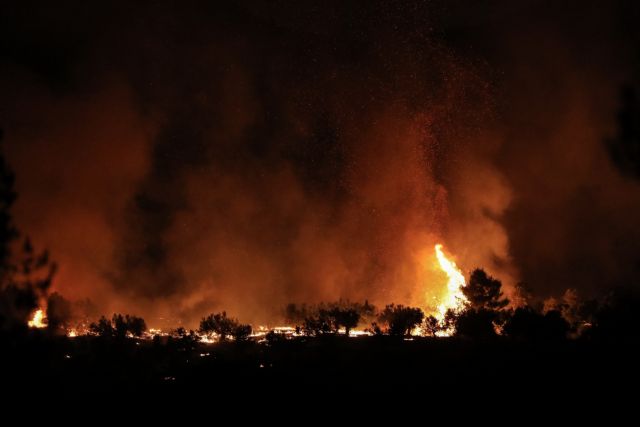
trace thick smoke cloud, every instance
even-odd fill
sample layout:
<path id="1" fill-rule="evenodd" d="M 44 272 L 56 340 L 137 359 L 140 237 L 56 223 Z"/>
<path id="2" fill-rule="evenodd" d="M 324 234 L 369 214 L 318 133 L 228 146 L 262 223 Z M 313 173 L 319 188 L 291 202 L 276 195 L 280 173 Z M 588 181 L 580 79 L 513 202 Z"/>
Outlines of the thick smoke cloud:
<path id="1" fill-rule="evenodd" d="M 433 264 L 433 244 L 443 242 L 465 271 L 481 265 L 511 288 L 520 279 L 542 295 L 562 294 L 569 286 L 587 292 L 628 280 L 635 272 L 639 228 L 635 222 L 640 203 L 638 184 L 622 175 L 611 162 L 602 140 L 615 133 L 616 94 L 632 68 L 633 42 L 621 21 L 630 11 L 612 4 L 588 9 L 532 2 L 479 7 L 473 2 L 367 2 L 366 6 L 319 2 L 294 7 L 280 2 L 198 3 L 166 2 L 136 6 L 111 4 L 100 10 L 80 2 L 53 6 L 17 4 L 3 10 L 0 114 L 10 159 L 18 175 L 17 221 L 41 244 L 48 246 L 62 269 L 53 287 L 71 298 L 90 297 L 104 310 L 137 311 L 154 327 L 160 317 L 191 323 L 209 310 L 225 309 L 250 321 L 272 321 L 284 303 L 347 298 L 426 305 L 442 291 L 444 280 Z"/>

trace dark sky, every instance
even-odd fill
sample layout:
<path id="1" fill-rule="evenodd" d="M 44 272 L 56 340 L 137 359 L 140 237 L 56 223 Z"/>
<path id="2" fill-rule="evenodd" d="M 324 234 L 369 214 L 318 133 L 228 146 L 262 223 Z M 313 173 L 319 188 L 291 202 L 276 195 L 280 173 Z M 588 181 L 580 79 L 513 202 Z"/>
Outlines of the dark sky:
<path id="1" fill-rule="evenodd" d="M 433 245 L 440 241 L 466 272 L 481 265 L 509 287 L 522 280 L 544 298 L 574 288 L 586 296 L 613 285 L 631 283 L 638 273 L 640 186 L 611 160 L 605 141 L 615 136 L 621 86 L 636 82 L 639 9 L 634 2 L 470 1 L 246 1 L 48 2 L 14 1 L 0 5 L 0 125 L 5 131 L 5 150 L 17 174 L 20 197 L 15 220 L 39 245 L 48 247 L 62 268 L 53 286 L 71 298 L 90 297 L 104 308 L 123 308 L 190 319 L 206 310 L 225 308 L 250 320 L 268 319 L 286 302 L 345 298 L 424 305 L 443 290 L 443 277 L 433 266 Z"/>

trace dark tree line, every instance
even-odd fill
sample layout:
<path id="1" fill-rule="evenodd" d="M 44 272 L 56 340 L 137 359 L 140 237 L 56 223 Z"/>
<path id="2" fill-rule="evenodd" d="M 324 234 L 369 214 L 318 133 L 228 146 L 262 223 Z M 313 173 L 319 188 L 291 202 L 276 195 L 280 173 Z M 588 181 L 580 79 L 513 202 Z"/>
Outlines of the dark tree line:
<path id="1" fill-rule="evenodd" d="M 128 336 L 141 337 L 147 329 L 146 323 L 143 318 L 129 315 L 114 314 L 112 318 L 108 320 L 104 315 L 96 322 L 90 324 L 89 329 L 91 332 L 105 338 L 117 338 L 122 339 Z"/>
<path id="2" fill-rule="evenodd" d="M 483 269 L 475 269 L 471 274 L 466 287 L 462 287 L 462 292 L 467 299 L 467 303 L 465 309 L 456 315 L 449 315 L 453 324 L 457 335 L 473 337 L 493 337 L 496 333 L 496 326 L 502 324 L 504 321 L 505 312 L 502 310 L 509 304 L 509 300 L 503 297 L 502 286 L 500 281 L 487 274 Z"/>
<path id="3" fill-rule="evenodd" d="M 532 342 L 558 342 L 569 338 L 592 339 L 620 339 L 637 336 L 639 329 L 638 318 L 635 314 L 640 308 L 640 297 L 629 288 L 612 291 L 600 304 L 595 300 L 581 301 L 574 296 L 567 301 L 544 304 L 529 293 L 526 298 L 515 307 L 509 307 L 510 302 L 504 295 L 500 281 L 478 268 L 471 272 L 467 285 L 462 290 L 466 301 L 459 310 L 448 310 L 441 320 L 432 315 L 426 316 L 420 308 L 391 304 L 378 311 L 375 307 L 367 302 L 361 304 L 344 302 L 319 304 L 315 306 L 289 304 L 285 309 L 285 319 L 289 324 L 298 325 L 298 331 L 309 336 L 336 335 L 339 329 L 344 328 L 347 334 L 353 328 L 363 325 L 376 335 L 387 335 L 401 337 L 411 335 L 419 326 L 425 336 L 451 335 L 469 339 L 494 339 L 499 336 L 514 340 Z"/>
<path id="4" fill-rule="evenodd" d="M 360 323 L 368 321 L 375 316 L 375 307 L 367 301 L 363 303 L 354 303 L 342 300 L 341 301 L 330 303 L 322 303 L 315 306 L 289 304 L 285 309 L 285 321 L 289 324 L 296 325 L 297 330 L 309 336 L 330 335 L 337 335 L 342 328 L 346 336 L 349 336 L 352 329 L 356 328 Z"/>
<path id="5" fill-rule="evenodd" d="M 252 334 L 252 327 L 248 324 L 243 324 L 238 321 L 238 319 L 228 317 L 226 312 L 211 314 L 203 318 L 200 323 L 199 332 L 208 335 L 216 334 L 221 341 L 225 341 L 229 336 L 233 337 L 235 341 L 245 341 Z"/>
<path id="6" fill-rule="evenodd" d="M 444 332 L 475 339 L 488 339 L 501 335 L 515 340 L 536 341 L 560 341 L 570 336 L 599 340 L 628 340 L 637 338 L 639 329 L 637 314 L 640 308 L 640 297 L 633 287 L 620 288 L 612 291 L 600 301 L 593 300 L 570 303 L 565 302 L 546 307 L 536 302 L 531 295 L 515 308 L 509 308 L 509 300 L 503 295 L 501 282 L 481 269 L 476 269 L 470 275 L 467 286 L 462 289 L 467 301 L 461 310 L 447 312 L 443 319 L 425 315 L 419 308 L 390 304 L 379 311 L 367 301 L 361 304 L 344 301 L 314 305 L 289 304 L 285 309 L 284 317 L 287 323 L 297 326 L 298 331 L 309 336 L 336 335 L 342 330 L 347 337 L 354 328 L 363 325 L 378 335 L 407 336 L 420 326 L 424 335 L 436 336 Z M 14 174 L 4 158 L 2 147 L 2 133 L 0 129 L 0 331 L 25 330 L 28 319 L 42 302 L 46 301 L 48 330 L 56 334 L 64 334 L 78 315 L 76 306 L 57 293 L 49 294 L 49 289 L 57 268 L 46 251 L 37 251 L 28 237 L 23 235 L 14 224 L 11 210 L 17 198 Z M 638 175 L 640 130 L 640 105 L 635 89 L 626 89 L 623 93 L 621 109 L 618 118 L 618 135 L 608 143 L 612 156 L 623 171 Z M 232 336 L 237 341 L 246 340 L 252 333 L 251 326 L 229 317 L 224 311 L 201 319 L 199 333 L 217 336 L 223 341 Z M 93 333 L 107 337 L 141 336 L 147 328 L 144 319 L 135 316 L 115 314 L 110 320 L 104 317 L 88 326 Z M 195 332 L 188 333 L 179 329 L 178 335 L 185 340 L 197 341 Z M 271 340 L 283 338 L 271 333 Z"/>
<path id="7" fill-rule="evenodd" d="M 531 342 L 556 342 L 572 338 L 591 340 L 631 340 L 637 338 L 640 328 L 640 321 L 636 314 L 640 308 L 640 297 L 633 287 L 625 287 L 614 289 L 599 302 L 593 299 L 581 301 L 574 296 L 567 301 L 544 304 L 529 294 L 524 303 L 514 308 L 508 308 L 509 301 L 503 297 L 500 281 L 488 275 L 482 269 L 477 269 L 472 272 L 468 285 L 462 290 L 469 303 L 458 313 L 448 312 L 444 322 L 439 325 L 431 319 L 427 319 L 424 328 L 429 331 L 435 331 L 440 327 L 453 327 L 456 336 L 480 339 L 494 338 L 499 334 L 510 339 Z"/>
<path id="8" fill-rule="evenodd" d="M 420 325 L 424 317 L 422 309 L 391 304 L 386 306 L 378 316 L 378 323 L 373 324 L 373 329 L 376 334 L 380 334 L 385 333 L 392 336 L 405 336 L 410 335 L 415 328 Z M 379 325 L 387 325 L 383 330 Z"/>
<path id="9" fill-rule="evenodd" d="M 607 340 L 627 340 L 638 335 L 637 311 L 640 306 L 640 299 L 637 294 L 628 290 L 618 290 L 612 293 L 600 304 L 593 300 L 573 303 L 562 302 L 544 305 L 529 301 L 515 308 L 508 308 L 509 301 L 503 295 L 501 282 L 481 269 L 476 269 L 471 274 L 467 286 L 462 289 L 467 301 L 458 311 L 449 310 L 441 320 L 432 315 L 426 316 L 420 308 L 401 305 L 389 304 L 379 311 L 366 300 L 363 304 L 344 301 L 314 305 L 301 305 L 289 304 L 284 311 L 288 324 L 297 325 L 296 329 L 298 333 L 311 337 L 339 335 L 342 330 L 346 337 L 356 327 L 370 325 L 367 329 L 377 335 L 387 335 L 395 337 L 407 337 L 420 327 L 424 336 L 452 335 L 467 339 L 494 339 L 499 337 L 526 342 L 559 342 L 571 337 L 584 339 Z M 201 319 L 198 333 L 179 328 L 170 334 L 186 347 L 193 347 L 203 335 L 216 337 L 220 341 L 225 341 L 230 337 L 239 342 L 248 340 L 252 332 L 252 326 L 240 322 L 223 311 L 211 314 Z M 144 320 L 135 316 L 115 314 L 110 320 L 105 317 L 90 325 L 90 332 L 104 337 L 121 338 L 128 336 L 140 337 L 146 329 Z M 57 316 L 50 314 L 50 325 L 57 324 L 55 319 L 64 317 L 68 310 L 68 301 L 54 293 L 50 298 L 50 313 L 64 313 Z M 265 339 L 271 344 L 288 338 L 283 334 L 270 330 Z"/>
<path id="10" fill-rule="evenodd" d="M 607 141 L 607 147 L 613 161 L 623 174 L 636 178 L 640 178 L 640 103 L 636 87 L 628 85 L 621 90 L 619 110 L 617 114 L 617 134 L 612 138 Z"/>
<path id="11" fill-rule="evenodd" d="M 29 318 L 38 307 L 38 303 L 47 297 L 48 291 L 56 270 L 56 265 L 50 261 L 48 251 L 37 252 L 29 238 L 23 235 L 14 224 L 11 210 L 17 198 L 17 194 L 14 187 L 15 181 L 15 175 L 5 160 L 2 143 L 3 133 L 0 129 L 0 331 L 13 331 L 24 329 Z"/>
<path id="12" fill-rule="evenodd" d="M 500 335 L 514 339 L 532 341 L 565 339 L 570 330 L 570 325 L 557 308 L 544 309 L 527 304 L 513 309 L 508 307 L 509 301 L 503 294 L 501 282 L 488 274 L 482 269 L 478 268 L 471 272 L 467 286 L 461 288 L 466 300 L 460 311 L 449 310 L 441 322 L 431 316 L 427 318 L 423 327 L 427 334 L 434 336 L 439 332 L 446 331 L 460 337 L 475 339 L 491 339 Z"/>

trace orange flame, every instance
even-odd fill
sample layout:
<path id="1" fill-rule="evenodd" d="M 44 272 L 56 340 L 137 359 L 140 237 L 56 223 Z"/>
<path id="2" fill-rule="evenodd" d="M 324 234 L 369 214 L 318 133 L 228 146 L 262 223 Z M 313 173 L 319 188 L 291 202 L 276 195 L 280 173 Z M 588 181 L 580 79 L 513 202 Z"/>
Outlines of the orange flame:
<path id="1" fill-rule="evenodd" d="M 466 286 L 466 282 L 464 276 L 461 271 L 457 266 L 455 262 L 447 258 L 442 249 L 443 244 L 435 244 L 435 250 L 436 256 L 440 267 L 448 278 L 447 289 L 447 293 L 441 302 L 437 307 L 437 311 L 436 318 L 441 322 L 444 320 L 446 312 L 449 310 L 460 311 L 467 300 L 461 289 Z"/>
<path id="2" fill-rule="evenodd" d="M 28 326 L 32 328 L 43 328 L 47 327 L 47 324 L 44 313 L 42 309 L 38 309 L 34 314 L 33 318 L 32 319 L 28 321 Z"/>

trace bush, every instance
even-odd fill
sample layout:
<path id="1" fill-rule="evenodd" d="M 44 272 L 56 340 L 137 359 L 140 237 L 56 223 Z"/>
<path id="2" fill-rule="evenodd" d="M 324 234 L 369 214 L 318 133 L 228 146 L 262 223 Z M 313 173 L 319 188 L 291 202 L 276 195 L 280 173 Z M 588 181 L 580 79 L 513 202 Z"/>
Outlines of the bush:
<path id="1" fill-rule="evenodd" d="M 410 335 L 413 329 L 421 323 L 424 317 L 424 314 L 421 309 L 412 307 L 406 307 L 402 305 L 389 304 L 385 308 L 379 316 L 379 322 L 387 325 L 387 334 L 394 336 L 403 336 Z"/>

